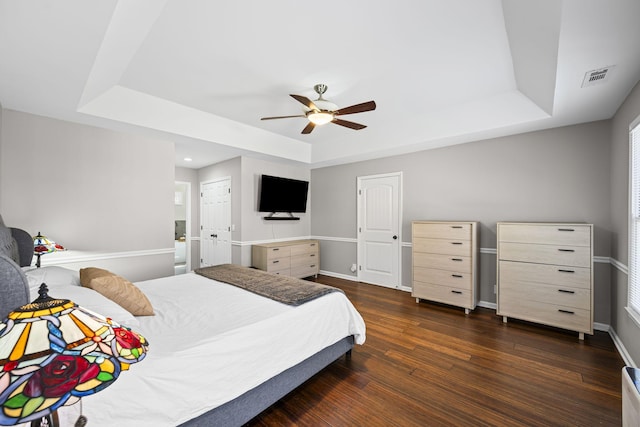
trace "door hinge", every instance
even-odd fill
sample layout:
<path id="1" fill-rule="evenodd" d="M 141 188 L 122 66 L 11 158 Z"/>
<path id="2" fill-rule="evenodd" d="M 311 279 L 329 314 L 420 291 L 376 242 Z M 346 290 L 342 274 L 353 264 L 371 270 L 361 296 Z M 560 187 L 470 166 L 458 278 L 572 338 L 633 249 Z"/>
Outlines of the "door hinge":
<path id="1" fill-rule="evenodd" d="M 201 192 L 201 197 L 203 197 L 203 192 Z"/>
<path id="2" fill-rule="evenodd" d="M 200 226 L 201 230 L 203 230 L 203 226 L 202 225 Z"/>
<path id="3" fill-rule="evenodd" d="M 230 188 L 228 188 L 228 192 L 230 195 L 231 191 Z"/>
<path id="4" fill-rule="evenodd" d="M 229 233 L 231 231 L 231 227 L 229 225 L 228 229 Z"/>
<path id="5" fill-rule="evenodd" d="M 359 228 L 359 232 L 362 232 L 362 230 L 360 226 Z"/>
<path id="6" fill-rule="evenodd" d="M 359 196 L 360 195 L 362 195 L 362 192 L 360 188 L 358 191 Z"/>
<path id="7" fill-rule="evenodd" d="M 362 270 L 361 266 L 360 264 L 359 268 L 360 272 Z"/>

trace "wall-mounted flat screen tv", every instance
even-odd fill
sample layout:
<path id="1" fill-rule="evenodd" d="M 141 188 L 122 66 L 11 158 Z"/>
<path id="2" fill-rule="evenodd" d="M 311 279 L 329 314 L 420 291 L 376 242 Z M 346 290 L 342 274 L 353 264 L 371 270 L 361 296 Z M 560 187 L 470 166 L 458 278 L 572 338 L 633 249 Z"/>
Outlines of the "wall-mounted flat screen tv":
<path id="1" fill-rule="evenodd" d="M 260 184 L 259 211 L 263 212 L 300 213 L 306 212 L 308 188 L 308 181 L 298 180 L 267 175 L 262 175 Z"/>

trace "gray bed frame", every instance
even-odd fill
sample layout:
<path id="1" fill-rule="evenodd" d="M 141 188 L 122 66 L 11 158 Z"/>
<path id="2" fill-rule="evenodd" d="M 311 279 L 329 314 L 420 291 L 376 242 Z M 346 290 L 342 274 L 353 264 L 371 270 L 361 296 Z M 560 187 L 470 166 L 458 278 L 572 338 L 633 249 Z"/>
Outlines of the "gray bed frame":
<path id="1" fill-rule="evenodd" d="M 354 342 L 354 336 L 348 336 L 332 345 L 327 347 L 303 361 L 233 400 L 213 409 L 202 415 L 186 422 L 181 425 L 187 427 L 232 426 L 240 426 L 246 423 L 269 407 L 327 366 L 343 356 L 350 358 Z M 18 243 L 20 259 L 19 265 L 5 255 L 0 255 L 0 319 L 5 319 L 8 313 L 14 309 L 30 302 L 28 281 L 20 267 L 31 266 L 33 254 L 33 241 L 30 234 L 23 230 L 11 227 L 12 236 Z"/>

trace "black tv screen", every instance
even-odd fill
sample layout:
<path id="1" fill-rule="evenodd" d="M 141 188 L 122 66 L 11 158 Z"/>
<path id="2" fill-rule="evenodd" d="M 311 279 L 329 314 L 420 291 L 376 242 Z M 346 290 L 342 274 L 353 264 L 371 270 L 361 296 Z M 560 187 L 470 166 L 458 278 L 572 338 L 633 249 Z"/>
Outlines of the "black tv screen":
<path id="1" fill-rule="evenodd" d="M 259 212 L 270 212 L 299 213 L 306 212 L 307 197 L 308 189 L 308 181 L 298 180 L 267 175 L 262 175 L 261 178 L 259 204 Z"/>

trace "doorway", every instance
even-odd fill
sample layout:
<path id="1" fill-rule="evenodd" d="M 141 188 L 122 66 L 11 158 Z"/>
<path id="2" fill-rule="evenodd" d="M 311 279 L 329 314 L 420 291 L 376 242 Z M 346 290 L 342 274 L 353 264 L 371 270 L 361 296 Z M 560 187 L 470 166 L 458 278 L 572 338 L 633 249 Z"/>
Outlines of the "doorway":
<path id="1" fill-rule="evenodd" d="M 401 210 L 402 202 L 401 198 L 402 172 L 358 177 L 357 188 L 358 248 L 357 252 L 358 262 L 358 280 L 364 282 L 398 289 L 401 287 L 401 230 L 402 214 Z"/>
<path id="2" fill-rule="evenodd" d="M 201 245 L 201 256 L 200 263 L 201 267 L 231 263 L 232 256 L 231 237 L 231 177 L 225 177 L 215 180 L 201 183 L 200 215 L 201 227 L 200 237 Z"/>
<path id="3" fill-rule="evenodd" d="M 174 211 L 174 231 L 175 239 L 174 274 L 183 274 L 191 270 L 191 238 L 190 234 L 191 230 L 191 183 L 188 182 L 176 181 L 175 186 Z"/>

